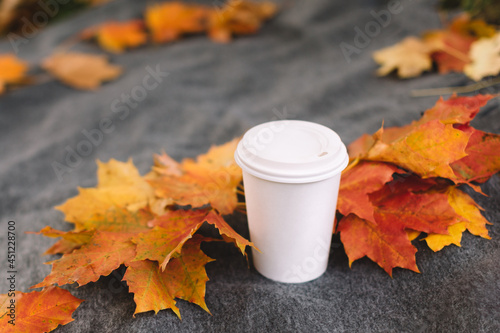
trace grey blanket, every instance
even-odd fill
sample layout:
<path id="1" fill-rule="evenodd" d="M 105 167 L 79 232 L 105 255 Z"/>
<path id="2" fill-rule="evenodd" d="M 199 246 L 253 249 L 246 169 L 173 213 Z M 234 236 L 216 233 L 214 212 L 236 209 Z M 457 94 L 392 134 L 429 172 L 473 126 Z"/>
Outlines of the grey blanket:
<path id="1" fill-rule="evenodd" d="M 53 207 L 77 194 L 77 186 L 90 187 L 96 184 L 96 160 L 127 160 L 130 156 L 143 174 L 151 167 L 153 154 L 164 150 L 178 160 L 205 152 L 213 144 L 220 144 L 240 135 L 256 124 L 282 118 L 314 121 L 334 129 L 347 145 L 362 134 L 375 132 L 384 120 L 387 126 L 402 125 L 419 118 L 421 112 L 433 105 L 438 97 L 414 98 L 409 93 L 413 89 L 471 84 L 463 74 L 438 75 L 434 72 L 407 81 L 392 76 L 381 78 L 375 76 L 376 65 L 371 58 L 372 52 L 404 38 L 441 25 L 434 1 L 401 1 L 393 8 L 385 1 L 296 1 L 281 1 L 281 13 L 264 27 L 258 35 L 238 38 L 228 45 L 215 44 L 204 36 L 193 36 L 168 45 L 150 45 L 110 57 L 112 62 L 124 66 L 125 74 L 95 91 L 77 91 L 52 80 L 13 91 L 0 97 L 0 249 L 6 254 L 7 221 L 15 220 L 17 233 L 17 289 L 26 291 L 50 273 L 50 266 L 43 264 L 49 259 L 40 255 L 55 241 L 25 232 L 39 230 L 46 225 L 65 230 L 72 228 Z M 207 303 L 212 315 L 193 304 L 179 300 L 182 322 L 169 310 L 133 316 L 135 305 L 126 285 L 121 282 L 123 270 L 82 287 L 66 286 L 75 296 L 86 300 L 73 315 L 75 321 L 56 330 L 60 332 L 450 332 L 500 332 L 500 179 L 497 175 L 481 187 L 490 197 L 473 196 L 485 208 L 484 215 L 494 224 L 488 227 L 492 240 L 487 240 L 464 233 L 462 247 L 450 246 L 435 254 L 422 242 L 417 241 L 417 262 L 422 274 L 395 268 L 393 280 L 377 265 L 366 258 L 355 262 L 351 269 L 338 239 L 334 237 L 327 272 L 317 280 L 302 284 L 279 284 L 266 279 L 247 266 L 245 258 L 230 244 L 204 244 L 204 251 L 218 261 L 208 264 Z M 39 62 L 64 40 L 88 26 L 112 19 L 119 20 L 140 17 L 147 3 L 130 0 L 118 0 L 104 6 L 90 9 L 36 32 L 21 42 L 0 41 L 0 53 L 17 51 L 20 57 L 34 63 Z M 54 171 L 54 162 L 64 164 L 70 150 L 75 150 L 88 132 L 98 128 L 103 119 L 111 119 L 113 129 L 63 173 Z M 492 100 L 472 124 L 485 131 L 500 133 L 500 110 L 497 100 Z M 139 97 L 138 88 L 150 71 L 157 71 L 159 84 Z M 228 220 L 236 230 L 247 238 L 246 216 L 236 214 Z M 5 255 L 1 255 L 0 294 L 8 290 Z M 81 43 L 74 49 L 94 53 L 102 53 L 93 43 Z M 478 92 L 497 93 L 498 86 Z M 127 105 L 127 95 L 133 96 Z"/>

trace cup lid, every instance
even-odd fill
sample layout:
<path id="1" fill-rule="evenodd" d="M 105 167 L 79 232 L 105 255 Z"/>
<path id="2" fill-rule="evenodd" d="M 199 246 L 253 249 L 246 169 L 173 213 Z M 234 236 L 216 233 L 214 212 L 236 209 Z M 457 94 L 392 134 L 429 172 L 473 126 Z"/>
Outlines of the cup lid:
<path id="1" fill-rule="evenodd" d="M 264 123 L 254 127 L 247 131 L 239 143 L 235 153 L 236 163 L 246 172 L 263 179 L 276 182 L 287 183 L 305 183 L 318 181 L 329 178 L 341 172 L 348 164 L 348 156 L 346 148 L 337 134 L 332 130 L 322 125 L 306 121 L 292 120 L 282 120 Z"/>

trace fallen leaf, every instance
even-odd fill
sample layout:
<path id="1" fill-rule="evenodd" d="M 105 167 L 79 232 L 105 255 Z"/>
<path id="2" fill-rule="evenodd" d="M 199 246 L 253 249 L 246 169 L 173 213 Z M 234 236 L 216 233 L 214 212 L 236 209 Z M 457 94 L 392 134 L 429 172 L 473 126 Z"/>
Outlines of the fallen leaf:
<path id="1" fill-rule="evenodd" d="M 15 299 L 8 294 L 4 294 L 0 295 L 0 330 L 5 333 L 16 332 L 28 332 L 32 333 L 52 331 L 60 325 L 65 325 L 73 321 L 72 314 L 83 301 L 71 295 L 69 291 L 53 286 L 39 291 L 33 291 L 29 293 L 23 293 L 19 291 L 15 291 Z M 15 325 L 10 324 L 9 320 L 14 319 L 9 316 L 10 311 L 7 307 L 11 305 L 11 300 L 15 300 Z"/>
<path id="2" fill-rule="evenodd" d="M 469 127 L 463 130 L 471 133 L 469 141 L 465 150 L 468 155 L 454 162 L 451 166 L 458 178 L 458 181 L 468 182 L 469 183 L 473 181 L 483 183 L 493 175 L 497 173 L 500 169 L 500 136 L 496 134 L 488 133 Z"/>
<path id="3" fill-rule="evenodd" d="M 363 219 L 370 221 L 374 221 L 374 209 L 373 205 L 370 201 L 368 194 L 380 189 L 386 183 L 392 180 L 392 175 L 397 171 L 397 167 L 391 164 L 383 163 L 360 162 L 360 163 L 342 173 L 342 179 L 339 191 L 337 206 L 340 213 L 346 216 L 352 213 Z"/>
<path id="4" fill-rule="evenodd" d="M 136 309 L 134 314 L 150 311 L 158 312 L 163 309 L 172 309 L 177 316 L 181 318 L 180 312 L 176 305 L 175 298 L 179 298 L 197 304 L 205 310 L 210 313 L 205 302 L 206 282 L 209 280 L 205 270 L 205 265 L 213 260 L 202 252 L 200 248 L 200 243 L 209 239 L 196 235 L 195 237 L 187 241 L 178 257 L 171 259 L 165 270 L 161 270 L 157 262 L 148 260 L 131 262 L 124 276 L 123 280 L 127 282 L 130 290 L 134 295 L 134 300 L 136 304 Z"/>
<path id="5" fill-rule="evenodd" d="M 449 226 L 448 230 L 448 234 L 442 235 L 444 234 L 430 234 L 426 237 L 424 239 L 431 250 L 435 252 L 442 250 L 446 246 L 453 244 L 458 245 L 456 246 L 461 246 L 461 242 L 462 234 L 466 229 L 466 222 L 462 222 Z"/>
<path id="6" fill-rule="evenodd" d="M 246 246 L 253 246 L 253 244 L 242 237 L 233 230 L 224 220 L 220 215 L 211 210 L 203 209 L 199 210 L 185 210 L 167 211 L 167 213 L 153 220 L 148 224 L 154 228 L 136 236 L 131 240 L 137 245 L 136 254 L 134 261 L 145 260 L 147 259 L 159 262 L 162 269 L 166 267 L 169 262 L 176 254 L 180 253 L 186 241 L 188 241 L 204 222 L 214 225 L 220 233 L 234 240 L 242 253 L 245 253 Z"/>
<path id="7" fill-rule="evenodd" d="M 229 214 L 233 212 L 238 205 L 237 190 L 242 178 L 241 170 L 236 164 L 233 156 L 239 139 L 234 140 L 218 147 L 212 147 L 206 154 L 199 156 L 197 160 L 186 159 L 176 168 L 174 173 L 167 171 L 161 171 L 161 167 L 157 167 L 153 170 L 158 170 L 158 177 L 149 180 L 150 184 L 154 187 L 156 195 L 162 198 L 170 198 L 176 203 L 182 206 L 190 205 L 195 208 L 209 204 L 216 209 L 222 214 Z M 164 170 L 170 170 L 170 165 Z M 182 172 L 180 176 L 177 175 Z"/>
<path id="8" fill-rule="evenodd" d="M 142 178 L 130 159 L 128 162 L 122 162 L 112 159 L 107 163 L 97 161 L 98 169 L 98 183 L 96 188 L 79 188 L 79 194 L 75 197 L 69 199 L 63 204 L 55 208 L 64 213 L 66 221 L 74 223 L 76 231 L 82 230 L 84 225 L 96 214 L 102 214 L 112 207 L 123 207 L 132 212 L 144 207 L 154 199 L 154 191 L 147 181 Z"/>
<path id="9" fill-rule="evenodd" d="M 260 28 L 263 22 L 274 16 L 277 10 L 276 4 L 267 1 L 261 2 L 254 2 L 242 0 L 231 0 L 225 3 L 224 7 L 212 11 L 209 17 L 208 30 L 209 37 L 216 42 L 224 43 L 228 43 L 231 39 L 233 35 L 244 35 L 256 33 Z"/>
<path id="10" fill-rule="evenodd" d="M 444 235 L 431 233 L 425 238 L 424 238 L 430 248 L 436 252 L 442 249 L 446 246 L 453 244 L 461 246 L 462 233 L 467 230 L 472 234 L 486 239 L 490 239 L 486 225 L 491 223 L 488 222 L 480 212 L 480 207 L 475 203 L 473 199 L 464 192 L 454 187 L 450 187 L 447 192 L 448 200 L 450 206 L 460 218 L 462 222 L 449 226 L 448 231 L 450 235 Z"/>
<path id="11" fill-rule="evenodd" d="M 153 42 L 162 43 L 173 41 L 178 39 L 184 34 L 201 32 L 206 29 L 206 23 L 209 13 L 209 9 L 204 6 L 198 5 L 186 4 L 182 2 L 172 2 L 167 2 L 148 6 L 145 12 L 145 22 L 152 35 Z"/>
<path id="12" fill-rule="evenodd" d="M 130 262 L 122 281 L 126 281 L 130 292 L 134 294 L 134 300 L 136 307 L 134 314 L 151 311 L 157 312 L 164 309 L 172 309 L 176 315 L 180 318 L 180 312 L 176 305 L 175 298 L 170 292 L 169 283 L 172 282 L 167 279 L 167 271 L 162 271 L 159 267 L 158 262 L 147 260 Z"/>
<path id="13" fill-rule="evenodd" d="M 464 67 L 464 73 L 469 77 L 476 81 L 478 81 L 485 77 L 500 73 L 500 32 L 489 38 L 483 38 L 476 41 L 471 45 L 470 54 L 472 62 Z"/>
<path id="14" fill-rule="evenodd" d="M 461 222 L 460 218 L 449 204 L 447 192 L 442 191 L 427 189 L 423 192 L 414 192 L 405 186 L 403 182 L 394 186 L 385 186 L 381 190 L 374 192 L 369 195 L 371 201 L 374 206 L 374 215 L 376 223 L 383 221 L 387 224 L 398 226 L 402 229 L 409 229 L 421 232 L 447 234 L 449 226 Z"/>
<path id="15" fill-rule="evenodd" d="M 439 73 L 443 74 L 451 71 L 462 72 L 464 68 L 471 60 L 469 56 L 469 51 L 472 44 L 477 38 L 468 35 L 464 35 L 450 30 L 439 30 L 437 31 L 427 32 L 423 38 L 424 42 L 433 50 L 432 54 L 432 58 L 437 64 Z"/>
<path id="16" fill-rule="evenodd" d="M 454 210 L 466 223 L 467 230 L 472 234 L 487 239 L 491 239 L 486 228 L 486 224 L 490 224 L 481 213 L 481 209 L 480 208 L 469 195 L 455 187 L 451 187 L 448 192 L 448 201 L 450 205 Z"/>
<path id="17" fill-rule="evenodd" d="M 426 43 L 415 37 L 408 37 L 395 45 L 379 50 L 373 53 L 373 59 L 382 66 L 377 70 L 377 74 L 382 77 L 397 69 L 398 76 L 402 78 L 409 78 L 418 76 L 424 71 L 432 69 L 432 61 L 430 55 L 432 50 Z"/>
<path id="18" fill-rule="evenodd" d="M 484 20 L 478 19 L 471 20 L 469 13 L 463 13 L 455 18 L 449 25 L 448 29 L 462 35 L 470 36 L 474 36 L 479 38 L 486 37 L 491 37 L 497 32 L 494 26 L 487 24 Z"/>
<path id="19" fill-rule="evenodd" d="M 431 108 L 424 112 L 421 118 L 406 126 L 381 129 L 371 136 L 363 135 L 349 146 L 351 163 L 341 180 L 338 209 L 344 215 L 338 227 L 345 250 L 349 257 L 350 263 L 366 255 L 390 273 L 393 267 L 410 266 L 414 261 L 414 257 L 403 237 L 403 232 L 411 241 L 422 232 L 427 233 L 426 241 L 432 250 L 437 251 L 450 244 L 460 245 L 463 231 L 468 230 L 475 235 L 488 238 L 487 221 L 482 215 L 479 207 L 470 196 L 456 188 L 450 181 L 456 184 L 465 183 L 480 191 L 479 187 L 470 182 L 484 181 L 500 170 L 500 135 L 482 132 L 471 127 L 470 122 L 494 95 L 478 95 L 470 97 L 453 96 L 447 100 L 441 99 Z M 406 249 L 401 260 L 405 263 L 401 266 L 384 242 L 397 235 L 396 243 Z M 372 171 L 380 167 L 380 161 L 393 164 L 394 169 L 377 176 Z M 362 245 L 356 242 L 356 237 L 362 235 Z M 408 170 L 407 174 L 399 172 L 398 167 Z M 345 234 L 342 239 L 342 229 Z"/>
<path id="20" fill-rule="evenodd" d="M 125 22 L 118 22 L 112 21 L 84 30 L 81 34 L 83 39 L 96 38 L 101 47 L 108 51 L 116 53 L 121 53 L 127 48 L 134 48 L 147 42 L 147 35 L 144 29 L 144 23 L 140 20 L 132 20 Z"/>
<path id="21" fill-rule="evenodd" d="M 12 54 L 4 54 L 0 56 L 0 94 L 4 93 L 7 84 L 12 84 L 21 83 L 25 79 L 28 68 L 28 64 L 26 62 L 22 61 Z"/>
<path id="22" fill-rule="evenodd" d="M 416 263 L 415 254 L 417 250 L 411 243 L 405 230 L 397 226 L 383 222 L 375 224 L 360 218 L 353 214 L 350 214 L 339 221 L 337 229 L 340 233 L 341 240 L 343 244 L 349 260 L 350 268 L 354 261 L 366 256 L 375 262 L 387 272 L 392 278 L 392 271 L 394 267 L 406 268 L 419 273 Z"/>
<path id="23" fill-rule="evenodd" d="M 441 97 L 432 108 L 425 111 L 421 119 L 412 124 L 422 124 L 434 120 L 438 120 L 444 124 L 454 124 L 469 125 L 470 121 L 475 117 L 480 110 L 480 108 L 486 105 L 488 101 L 495 97 L 492 95 L 478 95 L 471 97 L 468 96 L 464 97 L 453 95 L 447 100 L 445 100 Z"/>
<path id="24" fill-rule="evenodd" d="M 62 237 L 61 239 L 47 250 L 44 254 L 48 255 L 55 254 L 64 254 L 72 252 L 75 249 L 79 248 L 83 245 L 88 243 L 92 237 L 94 231 L 87 231 L 85 230 L 77 232 L 71 231 L 66 232 L 54 229 L 48 226 L 47 226 L 35 234 L 41 234 L 47 237 L 56 238 Z"/>
<path id="25" fill-rule="evenodd" d="M 401 167 L 417 174 L 424 178 L 434 177 L 453 178 L 454 174 L 450 164 L 466 156 L 465 149 L 469 140 L 470 134 L 464 132 L 454 128 L 452 124 L 444 124 L 437 120 L 432 120 L 414 127 L 412 131 L 389 144 L 388 144 L 379 139 L 369 151 L 366 158 L 370 160 L 388 162 L 396 164 Z"/>
<path id="26" fill-rule="evenodd" d="M 64 254 L 60 259 L 47 263 L 52 265 L 52 272 L 41 282 L 31 288 L 45 287 L 55 284 L 62 285 L 77 282 L 80 286 L 88 283 L 97 281 L 100 276 L 106 276 L 123 264 L 128 264 L 136 255 L 136 247 L 130 240 L 138 233 L 149 230 L 147 223 L 152 217 L 146 212 L 131 213 L 125 209 L 113 209 L 108 211 L 105 215 L 97 215 L 85 225 L 86 229 L 96 229 L 93 235 L 88 243 L 70 253 Z"/>
<path id="27" fill-rule="evenodd" d="M 106 56 L 80 53 L 74 52 L 56 53 L 46 59 L 42 63 L 42 67 L 53 76 L 68 85 L 77 89 L 92 90 L 97 88 L 105 81 L 109 81 L 118 77 L 122 72 L 121 67 L 109 64 Z"/>

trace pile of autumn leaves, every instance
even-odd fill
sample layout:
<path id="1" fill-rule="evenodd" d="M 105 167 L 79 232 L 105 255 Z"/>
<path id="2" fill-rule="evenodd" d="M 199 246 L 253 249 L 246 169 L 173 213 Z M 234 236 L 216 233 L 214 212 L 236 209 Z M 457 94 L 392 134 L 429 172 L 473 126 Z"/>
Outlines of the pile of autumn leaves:
<path id="1" fill-rule="evenodd" d="M 104 50 L 114 53 L 120 53 L 128 49 L 138 47 L 145 44 L 150 40 L 156 44 L 173 42 L 187 35 L 205 33 L 215 42 L 226 43 L 230 42 L 233 35 L 242 35 L 255 34 L 260 28 L 264 21 L 275 15 L 277 8 L 272 2 L 255 2 L 243 0 L 232 0 L 227 2 L 220 8 L 180 2 L 169 2 L 151 5 L 146 8 L 143 19 L 121 22 L 111 21 L 87 29 L 69 41 L 88 40 L 95 40 Z M 41 63 L 40 67 L 55 78 L 72 87 L 79 89 L 96 89 L 104 82 L 117 78 L 123 72 L 120 66 L 110 64 L 105 55 L 90 54 L 67 51 L 67 45 L 61 45 L 54 54 L 50 56 Z M 28 75 L 29 65 L 12 54 L 0 55 L 0 95 L 4 92 L 7 86 L 29 84 L 33 81 Z"/>
<path id="2" fill-rule="evenodd" d="M 421 75 L 423 71 L 431 70 L 434 62 L 437 66 L 439 73 L 447 73 L 451 71 L 462 72 L 475 81 L 479 81 L 485 77 L 497 75 L 500 71 L 500 31 L 496 31 L 495 27 L 488 25 L 483 20 L 472 20 L 465 14 L 452 21 L 446 29 L 428 31 L 421 37 L 408 37 L 395 45 L 374 52 L 373 57 L 376 62 L 382 66 L 377 70 L 378 75 L 384 76 L 397 69 L 398 76 L 402 78 L 409 78 Z"/>
<path id="3" fill-rule="evenodd" d="M 202 242 L 227 242 L 235 244 L 243 254 L 251 243 L 236 233 L 222 217 L 245 208 L 238 200 L 242 176 L 233 156 L 238 139 L 213 148 L 195 160 L 186 159 L 178 163 L 165 154 L 155 156 L 155 164 L 147 175 L 141 176 L 130 160 L 126 163 L 112 160 L 106 163 L 98 162 L 98 185 L 94 188 L 80 188 L 78 195 L 57 207 L 74 226 L 74 230 L 65 232 L 46 227 L 39 232 L 47 237 L 61 237 L 45 254 L 63 254 L 61 258 L 53 261 L 51 274 L 32 288 L 45 287 L 41 292 L 18 293 L 18 313 L 16 327 L 34 332 L 40 329 L 32 317 L 34 303 L 48 315 L 43 324 L 47 331 L 72 320 L 71 315 L 81 302 L 67 291 L 54 286 L 76 283 L 80 286 L 97 280 L 123 265 L 127 267 L 123 279 L 134 296 L 135 313 L 171 309 L 180 317 L 175 298 L 187 300 L 209 311 L 205 302 L 205 287 L 208 280 L 204 265 L 214 260 L 204 254 L 200 248 Z M 473 97 L 453 97 L 446 101 L 441 99 L 417 121 L 402 127 L 382 128 L 373 135 L 363 135 L 349 146 L 350 162 L 342 177 L 338 202 L 339 219 L 336 227 L 350 263 L 366 255 L 391 275 L 394 267 L 402 267 L 418 272 L 415 258 L 416 248 L 411 242 L 422 233 L 426 234 L 424 239 L 432 250 L 437 251 L 450 244 L 460 245 L 461 235 L 466 230 L 477 236 L 488 238 L 487 221 L 481 213 L 481 208 L 457 186 L 465 184 L 482 193 L 479 185 L 500 170 L 500 135 L 483 132 L 470 126 L 470 121 L 493 96 L 479 95 Z M 221 238 L 209 238 L 197 232 L 205 222 L 219 230 Z M 0 314 L 4 313 L 8 295 L 0 295 Z M 10 329 L 5 320 L 0 322 L 0 328 Z"/>
<path id="4" fill-rule="evenodd" d="M 82 301 L 73 296 L 67 291 L 54 286 L 76 283 L 80 286 L 96 281 L 102 276 L 107 276 L 122 265 L 127 266 L 123 279 L 134 296 L 136 307 L 134 314 L 154 310 L 171 309 L 180 317 L 175 298 L 182 299 L 197 304 L 209 313 L 205 300 L 205 287 L 208 280 L 204 265 L 214 260 L 202 252 L 200 243 L 210 241 L 234 243 L 244 255 L 246 246 L 254 246 L 234 231 L 226 222 L 223 216 L 245 208 L 238 200 L 237 193 L 241 191 L 240 185 L 242 177 L 240 168 L 234 163 L 233 156 L 238 140 L 236 139 L 218 147 L 212 147 L 207 154 L 199 156 L 196 160 L 188 159 L 178 163 L 165 154 L 155 156 L 155 164 L 147 175 L 141 176 L 132 161 L 122 162 L 111 160 L 106 163 L 98 162 L 98 185 L 94 188 L 79 188 L 79 194 L 56 208 L 65 213 L 65 220 L 74 224 L 74 230 L 64 232 L 46 226 L 39 233 L 49 237 L 60 238 L 45 254 L 63 254 L 61 258 L 52 262 L 52 271 L 43 281 L 31 288 L 46 288 L 39 292 L 24 293 L 16 292 L 16 327 L 7 323 L 6 313 L 10 297 L 6 294 L 0 296 L 0 328 L 2 332 L 18 331 L 35 332 L 48 331 L 72 321 L 71 315 Z M 195 234 L 204 223 L 212 224 L 222 237 L 217 239 Z"/>

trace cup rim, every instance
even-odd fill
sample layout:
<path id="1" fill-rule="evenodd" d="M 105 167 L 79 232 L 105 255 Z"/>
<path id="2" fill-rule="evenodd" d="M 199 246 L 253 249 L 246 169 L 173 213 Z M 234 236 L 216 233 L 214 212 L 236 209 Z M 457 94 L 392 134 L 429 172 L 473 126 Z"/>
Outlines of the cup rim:
<path id="1" fill-rule="evenodd" d="M 297 120 L 280 120 L 264 123 L 253 127 L 246 132 L 238 144 L 234 157 L 236 162 L 244 171 L 256 177 L 270 181 L 284 183 L 306 183 L 320 181 L 334 176 L 342 172 L 348 164 L 349 157 L 345 146 L 336 132 L 325 126 L 312 122 Z M 295 147 L 293 145 L 302 146 L 301 156 L 293 156 Z M 269 133 L 265 141 L 259 142 L 260 134 Z M 309 147 L 311 152 L 304 156 L 304 151 L 308 152 Z"/>

